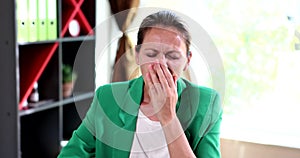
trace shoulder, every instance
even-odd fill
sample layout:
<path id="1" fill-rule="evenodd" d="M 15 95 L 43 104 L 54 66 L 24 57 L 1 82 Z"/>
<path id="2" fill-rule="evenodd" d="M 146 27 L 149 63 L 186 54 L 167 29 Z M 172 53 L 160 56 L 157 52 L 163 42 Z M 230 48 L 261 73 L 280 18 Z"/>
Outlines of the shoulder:
<path id="1" fill-rule="evenodd" d="M 208 102 L 212 100 L 214 100 L 214 99 L 219 97 L 219 93 L 214 89 L 208 87 L 200 86 L 189 81 L 185 79 L 182 79 L 183 84 L 184 82 L 185 87 L 183 91 L 183 92 L 187 91 L 191 91 L 197 95 L 199 96 L 203 103 L 204 102 Z"/>
<path id="2" fill-rule="evenodd" d="M 190 110 L 195 112 L 196 119 L 198 115 L 199 117 L 203 119 L 208 117 L 210 121 L 215 122 L 218 118 L 222 110 L 221 102 L 219 93 L 214 89 L 202 86 L 200 86 L 183 79 L 183 83 L 184 81 L 185 87 L 182 92 L 181 99 L 183 102 L 183 104 L 189 105 L 192 109 Z"/>
<path id="3" fill-rule="evenodd" d="M 218 92 L 214 89 L 202 86 L 200 86 L 183 79 L 185 86 L 182 92 L 181 99 L 180 107 L 178 110 L 181 118 L 182 126 L 188 129 L 186 132 L 190 135 L 194 137 L 199 136 L 201 137 L 211 130 L 211 127 L 215 124 L 222 114 L 222 110 L 220 98 Z"/>

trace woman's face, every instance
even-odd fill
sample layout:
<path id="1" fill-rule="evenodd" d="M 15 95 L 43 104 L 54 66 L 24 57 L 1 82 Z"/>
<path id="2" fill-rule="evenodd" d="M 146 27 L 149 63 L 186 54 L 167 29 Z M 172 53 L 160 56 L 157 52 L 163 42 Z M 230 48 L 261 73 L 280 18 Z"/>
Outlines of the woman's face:
<path id="1" fill-rule="evenodd" d="M 144 37 L 143 42 L 140 48 L 139 52 L 136 52 L 136 61 L 139 66 L 140 64 L 142 75 L 146 76 L 149 68 L 149 64 L 154 63 L 159 63 L 166 66 L 173 71 L 171 74 L 175 74 L 179 77 L 187 67 L 190 61 L 191 55 L 187 56 L 186 47 L 185 41 L 175 29 L 165 28 L 152 28 L 148 31 L 147 31 Z"/>

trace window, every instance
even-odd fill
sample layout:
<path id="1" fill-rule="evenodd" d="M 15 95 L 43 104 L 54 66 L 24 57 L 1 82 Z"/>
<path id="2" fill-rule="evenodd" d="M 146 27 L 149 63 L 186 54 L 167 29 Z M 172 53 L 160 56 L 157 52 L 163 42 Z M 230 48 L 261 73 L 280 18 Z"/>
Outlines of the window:
<path id="1" fill-rule="evenodd" d="M 224 111 L 221 137 L 259 143 L 276 145 L 300 148 L 300 128 L 299 124 L 300 118 L 300 50 L 295 49 L 300 38 L 295 36 L 295 32 L 300 31 L 299 27 L 300 23 L 297 19 L 297 11 L 300 10 L 300 5 L 295 3 L 297 1 L 285 1 L 257 0 L 251 1 L 226 0 L 222 1 L 210 1 L 206 3 L 207 7 L 211 14 L 217 30 L 210 32 L 219 51 L 222 56 L 225 70 L 226 84 L 225 97 L 223 101 Z"/>

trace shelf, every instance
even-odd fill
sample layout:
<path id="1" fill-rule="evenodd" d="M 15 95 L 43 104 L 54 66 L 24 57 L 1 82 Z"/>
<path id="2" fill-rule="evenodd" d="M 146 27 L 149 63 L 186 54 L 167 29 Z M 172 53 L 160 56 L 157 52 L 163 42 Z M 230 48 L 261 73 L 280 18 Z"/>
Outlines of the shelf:
<path id="1" fill-rule="evenodd" d="M 70 97 L 63 100 L 62 103 L 63 105 L 75 102 L 78 102 L 86 99 L 93 98 L 94 94 L 94 92 L 87 92 L 89 93 L 77 94 L 73 97 Z"/>
<path id="2" fill-rule="evenodd" d="M 77 102 L 88 99 L 92 98 L 94 94 L 94 92 L 90 92 L 86 93 L 78 94 L 74 97 L 71 97 L 64 99 L 61 101 L 47 100 L 36 103 L 35 103 L 37 107 L 30 108 L 26 110 L 22 110 L 19 112 L 19 116 L 23 116 L 28 115 L 42 111 L 56 107 L 57 107 L 61 105 L 65 105 L 70 103 Z"/>
<path id="3" fill-rule="evenodd" d="M 73 37 L 69 37 L 59 38 L 58 41 L 61 42 L 69 42 L 84 41 L 88 41 L 95 40 L 95 36 L 93 35 L 86 35 L 88 36 L 83 36 Z"/>
<path id="4" fill-rule="evenodd" d="M 19 111 L 19 116 L 23 116 L 28 115 L 42 111 L 56 107 L 57 107 L 61 104 L 60 103 L 59 101 L 47 100 L 49 101 L 45 100 L 47 101 L 42 101 L 34 104 L 40 104 L 35 106 L 37 106 L 37 107 L 26 109 L 28 110 L 23 110 Z"/>
<path id="5" fill-rule="evenodd" d="M 52 0 L 56 2 L 57 9 L 49 9 L 52 5 L 45 9 L 56 13 L 56 18 L 46 20 L 49 22 L 55 20 L 51 26 L 56 26 L 57 30 L 55 30 L 57 37 L 51 39 L 49 35 L 54 35 L 53 29 L 47 29 L 46 33 L 37 33 L 43 37 L 44 34 L 46 38 L 40 38 L 40 41 L 24 42 L 17 42 L 17 46 L 15 51 L 16 61 L 8 61 L 15 64 L 17 71 L 16 75 L 17 87 L 11 87 L 17 90 L 18 113 L 17 111 L 18 123 L 18 137 L 20 138 L 18 152 L 21 158 L 34 157 L 56 157 L 60 151 L 61 147 L 59 143 L 66 138 L 69 138 L 74 130 L 78 127 L 86 113 L 94 97 L 95 83 L 95 46 L 96 40 L 94 27 L 96 22 L 96 0 Z M 72 66 L 72 71 L 76 71 L 77 75 L 76 81 L 73 88 L 73 95 L 67 98 L 63 98 L 63 82 L 64 78 L 63 71 L 63 66 L 66 64 Z M 77 20 L 80 28 L 80 33 L 76 36 L 71 36 L 68 29 L 69 23 L 73 20 Z M 39 83 L 37 89 L 39 102 L 26 104 L 29 100 L 35 83 Z M 17 23 L 14 28 L 17 37 L 20 32 Z M 21 17 L 15 16 L 17 21 Z M 23 108 L 23 105 L 28 105 L 28 107 Z"/>
<path id="6" fill-rule="evenodd" d="M 31 45 L 46 44 L 51 44 L 59 42 L 65 42 L 80 41 L 91 40 L 95 40 L 95 35 L 80 35 L 82 36 L 70 37 L 64 37 L 58 38 L 54 40 L 39 41 L 33 42 L 18 42 L 18 45 L 21 46 Z"/>
<path id="7" fill-rule="evenodd" d="M 54 40 L 48 40 L 42 41 L 28 42 L 18 42 L 18 45 L 21 46 L 31 45 L 42 44 L 52 44 L 58 42 L 58 40 L 56 39 Z"/>

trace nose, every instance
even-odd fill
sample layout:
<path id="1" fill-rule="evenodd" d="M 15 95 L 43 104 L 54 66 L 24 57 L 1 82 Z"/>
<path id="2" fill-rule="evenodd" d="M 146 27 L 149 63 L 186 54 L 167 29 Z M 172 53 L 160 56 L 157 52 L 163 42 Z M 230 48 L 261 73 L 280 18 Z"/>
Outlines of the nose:
<path id="1" fill-rule="evenodd" d="M 159 57 L 159 63 L 163 64 L 163 65 L 167 66 L 167 60 L 164 54 L 162 52 Z"/>

